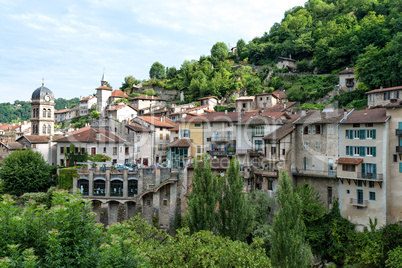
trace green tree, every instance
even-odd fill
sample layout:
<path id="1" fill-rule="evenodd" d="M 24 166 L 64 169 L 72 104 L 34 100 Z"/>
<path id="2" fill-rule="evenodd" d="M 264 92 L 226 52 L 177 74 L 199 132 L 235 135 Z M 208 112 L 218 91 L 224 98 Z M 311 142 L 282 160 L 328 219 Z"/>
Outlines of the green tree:
<path id="1" fill-rule="evenodd" d="M 166 67 L 166 77 L 167 79 L 171 79 L 175 78 L 175 77 L 177 74 L 178 73 L 176 67 L 172 66 L 174 67 Z"/>
<path id="2" fill-rule="evenodd" d="M 155 91 L 153 90 L 155 89 L 150 88 L 149 89 L 145 89 L 143 90 L 143 94 L 149 96 L 155 96 L 157 95 Z"/>
<path id="3" fill-rule="evenodd" d="M 194 233 L 203 230 L 217 231 L 217 208 L 220 194 L 220 181 L 212 172 L 208 155 L 203 154 L 201 162 L 197 161 L 195 163 L 194 174 L 192 180 L 192 186 L 188 201 L 188 223 L 191 233 Z"/>
<path id="4" fill-rule="evenodd" d="M 154 62 L 151 67 L 149 73 L 150 78 L 153 79 L 151 78 L 161 79 L 165 78 L 165 68 L 162 64 L 158 62 Z"/>
<path id="5" fill-rule="evenodd" d="M 312 255 L 310 247 L 307 242 L 305 236 L 306 232 L 306 228 L 302 219 L 302 202 L 298 194 L 293 188 L 289 179 L 285 171 L 282 172 L 277 193 L 277 198 L 279 207 L 279 211 L 275 215 L 272 235 L 270 256 L 271 256 L 273 267 L 309 267 L 312 263 Z"/>
<path id="6" fill-rule="evenodd" d="M 2 181 L 2 187 L 4 192 L 14 195 L 20 195 L 26 192 L 37 192 L 46 190 L 51 186 L 55 185 L 56 181 L 51 174 L 51 168 L 46 162 L 41 154 L 30 149 L 11 152 L 9 156 L 4 159 L 2 165 L 2 169 L 0 169 L 0 178 Z"/>
<path id="7" fill-rule="evenodd" d="M 219 213 L 218 215 L 219 219 L 218 232 L 220 236 L 229 237 L 234 240 L 244 241 L 251 231 L 251 216 L 249 203 L 247 201 L 245 194 L 243 193 L 244 181 L 240 174 L 240 164 L 234 156 L 231 161 L 222 185 L 222 193 L 219 199 Z"/>
<path id="8" fill-rule="evenodd" d="M 141 83 L 139 80 L 138 80 L 133 76 L 128 76 L 124 78 L 124 83 L 123 81 L 121 88 L 120 86 L 120 90 L 121 90 L 127 94 L 130 94 L 132 91 L 134 85 Z"/>
<path id="9" fill-rule="evenodd" d="M 86 162 L 88 159 L 88 153 L 86 152 L 82 153 L 81 148 L 78 148 L 77 153 L 75 151 L 75 145 L 71 144 L 69 147 L 69 153 L 66 152 L 65 155 L 65 159 L 69 161 L 69 167 L 73 167 L 75 166 L 77 162 Z"/>
<path id="10" fill-rule="evenodd" d="M 251 96 L 262 93 L 263 85 L 262 87 L 261 81 L 258 77 L 254 76 L 249 76 L 246 81 L 246 87 L 247 95 L 250 96 Z"/>
<path id="11" fill-rule="evenodd" d="M 216 45 L 215 43 L 211 49 L 211 56 L 218 59 L 220 61 L 225 60 L 228 54 L 228 49 L 227 45 L 223 42 L 217 42 Z"/>
<path id="12" fill-rule="evenodd" d="M 93 110 L 90 115 L 92 119 L 99 119 L 100 116 L 98 111 L 94 110 Z"/>

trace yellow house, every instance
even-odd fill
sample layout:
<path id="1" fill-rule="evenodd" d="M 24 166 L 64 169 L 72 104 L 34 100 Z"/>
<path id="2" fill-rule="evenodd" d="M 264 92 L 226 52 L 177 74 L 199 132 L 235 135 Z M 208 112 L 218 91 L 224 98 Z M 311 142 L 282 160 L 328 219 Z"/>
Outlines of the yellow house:
<path id="1" fill-rule="evenodd" d="M 204 153 L 204 125 L 203 123 L 205 120 L 204 116 L 189 116 L 179 121 L 178 120 L 179 126 L 179 139 L 191 139 L 191 144 L 190 148 L 189 155 L 194 158 L 200 159 L 202 154 Z"/>

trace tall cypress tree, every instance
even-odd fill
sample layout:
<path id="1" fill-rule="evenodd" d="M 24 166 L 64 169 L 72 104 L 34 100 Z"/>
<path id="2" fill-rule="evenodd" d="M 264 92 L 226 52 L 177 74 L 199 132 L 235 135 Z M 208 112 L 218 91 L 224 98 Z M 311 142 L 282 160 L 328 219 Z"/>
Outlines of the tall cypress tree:
<path id="1" fill-rule="evenodd" d="M 218 224 L 219 234 L 222 236 L 229 237 L 233 240 L 239 240 L 244 241 L 251 231 L 251 215 L 248 203 L 247 202 L 245 194 L 243 193 L 244 181 L 240 174 L 240 165 L 234 156 L 231 161 L 225 177 L 221 184 L 222 189 L 222 193 L 219 197 L 219 214 Z"/>
<path id="2" fill-rule="evenodd" d="M 192 187 L 188 202 L 188 222 L 191 233 L 197 232 L 203 230 L 217 231 L 217 211 L 218 197 L 220 194 L 220 180 L 212 172 L 208 155 L 203 154 L 201 163 L 197 161 L 195 163 L 194 174 L 192 180 Z"/>
<path id="3" fill-rule="evenodd" d="M 300 198 L 296 191 L 293 188 L 285 171 L 283 171 L 279 183 L 279 187 L 277 193 L 277 198 L 279 207 L 279 211 L 275 214 L 271 244 L 271 254 L 270 254 L 273 267 L 310 267 L 312 263 L 312 256 L 311 249 L 306 240 L 306 228 L 302 218 L 302 203 Z"/>

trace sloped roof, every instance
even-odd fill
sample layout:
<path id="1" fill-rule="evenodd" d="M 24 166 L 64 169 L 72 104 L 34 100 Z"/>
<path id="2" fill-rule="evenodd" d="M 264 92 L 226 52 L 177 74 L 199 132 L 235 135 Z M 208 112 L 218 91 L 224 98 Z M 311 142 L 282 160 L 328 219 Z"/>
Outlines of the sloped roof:
<path id="1" fill-rule="evenodd" d="M 402 89 L 402 86 L 398 86 L 394 87 L 384 88 L 377 89 L 370 91 L 366 92 L 366 94 L 370 94 L 383 92 L 390 91 L 398 90 Z"/>
<path id="2" fill-rule="evenodd" d="M 286 99 L 286 92 L 284 91 L 273 91 L 272 93 L 276 95 L 281 99 Z"/>
<path id="3" fill-rule="evenodd" d="M 239 112 L 215 112 L 211 113 L 207 113 L 202 115 L 197 116 L 187 117 L 183 119 L 178 120 L 178 122 L 236 122 L 239 120 L 240 114 Z"/>
<path id="4" fill-rule="evenodd" d="M 213 96 L 209 96 L 207 97 L 200 98 L 197 100 L 202 100 L 214 98 L 214 99 L 219 100 L 217 97 Z"/>
<path id="5" fill-rule="evenodd" d="M 129 124 L 125 126 L 137 132 L 151 132 L 151 130 L 135 122 L 132 122 Z"/>
<path id="6" fill-rule="evenodd" d="M 354 68 L 347 68 L 344 70 L 343 70 L 337 74 L 353 74 L 356 68 L 352 67 Z"/>
<path id="7" fill-rule="evenodd" d="M 249 101 L 253 101 L 255 98 L 255 96 L 241 96 L 243 97 L 239 97 L 234 101 L 247 101 L 245 100 Z"/>
<path id="8" fill-rule="evenodd" d="M 89 96 L 87 97 L 86 97 L 80 100 L 80 102 L 83 101 L 87 101 L 91 99 L 95 98 L 95 96 Z"/>
<path id="9" fill-rule="evenodd" d="M 280 140 L 282 139 L 292 132 L 296 127 L 292 122 L 291 122 L 282 126 L 265 137 L 262 139 L 267 140 Z"/>
<path id="10" fill-rule="evenodd" d="M 323 123 L 334 123 L 338 122 L 343 118 L 344 114 L 344 110 L 335 110 L 330 112 L 326 112 L 315 110 L 311 110 L 307 111 L 306 115 L 302 117 L 296 122 L 294 123 L 299 124 L 304 124 Z"/>
<path id="11" fill-rule="evenodd" d="M 110 132 L 105 129 L 92 129 L 91 127 L 91 129 L 80 132 L 63 138 L 57 140 L 57 142 L 70 142 L 68 143 L 77 142 L 95 142 L 116 143 L 121 143 L 126 141 L 124 140 L 118 136 Z"/>
<path id="12" fill-rule="evenodd" d="M 242 123 L 247 121 L 248 122 L 253 121 L 257 122 L 256 119 L 257 118 L 262 118 L 260 119 L 268 122 L 269 121 L 275 121 L 279 119 L 283 116 L 284 116 L 288 119 L 290 119 L 290 116 L 284 112 L 273 112 L 262 110 L 258 109 L 260 110 L 256 110 L 250 111 L 245 113 L 244 117 L 240 120 Z M 265 118 L 267 119 L 262 119 Z"/>
<path id="13" fill-rule="evenodd" d="M 377 108 L 379 109 L 359 110 L 355 110 L 348 116 L 346 120 L 342 121 L 341 124 L 360 123 L 384 123 L 391 117 L 386 115 L 386 109 L 384 108 Z"/>
<path id="14" fill-rule="evenodd" d="M 109 111 L 113 111 L 121 109 L 127 106 L 128 107 L 136 111 L 138 110 L 136 109 L 132 106 L 125 103 L 120 103 L 116 104 L 112 106 L 111 107 L 111 108 L 105 110 Z"/>
<path id="15" fill-rule="evenodd" d="M 173 128 L 174 126 L 168 123 L 164 122 L 161 121 L 161 117 L 147 116 L 138 116 L 137 118 L 141 119 L 157 127 Z"/>
<path id="16" fill-rule="evenodd" d="M 104 85 L 102 86 L 101 86 L 95 89 L 99 89 L 112 91 L 112 89 Z"/>
<path id="17" fill-rule="evenodd" d="M 17 139 L 18 140 L 19 140 L 24 137 L 31 143 L 48 143 L 50 140 L 50 136 L 33 135 L 24 135 Z"/>
<path id="18" fill-rule="evenodd" d="M 123 92 L 124 91 L 118 90 L 114 90 L 111 95 L 111 97 L 117 97 L 124 98 L 128 98 L 130 97 Z"/>
<path id="19" fill-rule="evenodd" d="M 192 139 L 178 139 L 174 141 L 167 146 L 170 147 L 187 147 L 187 148 L 191 146 L 192 142 Z"/>
<path id="20" fill-rule="evenodd" d="M 361 158 L 339 158 L 337 162 L 339 164 L 343 164 L 358 165 L 363 162 L 363 159 Z"/>
<path id="21" fill-rule="evenodd" d="M 17 142 L 1 142 L 2 145 L 10 150 L 15 150 L 24 149 L 24 147 L 21 143 Z"/>
<path id="22" fill-rule="evenodd" d="M 70 111 L 72 109 L 62 109 L 60 110 L 55 110 L 54 113 L 57 114 L 66 113 Z"/>

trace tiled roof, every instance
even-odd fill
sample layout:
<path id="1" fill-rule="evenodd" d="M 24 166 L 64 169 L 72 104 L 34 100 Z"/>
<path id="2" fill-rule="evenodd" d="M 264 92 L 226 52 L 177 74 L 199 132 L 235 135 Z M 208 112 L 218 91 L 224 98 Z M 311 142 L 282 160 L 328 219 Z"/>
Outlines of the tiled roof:
<path id="1" fill-rule="evenodd" d="M 70 111 L 70 109 L 62 109 L 60 110 L 55 110 L 54 113 L 57 114 L 66 113 Z"/>
<path id="2" fill-rule="evenodd" d="M 282 126 L 276 130 L 265 137 L 262 139 L 269 140 L 280 140 L 287 136 L 289 134 L 296 128 L 294 124 L 291 122 Z"/>
<path id="3" fill-rule="evenodd" d="M 345 68 L 347 69 L 343 70 L 337 74 L 353 74 L 356 68 Z"/>
<path id="4" fill-rule="evenodd" d="M 95 96 L 89 96 L 87 97 L 86 97 L 80 100 L 80 102 L 83 101 L 87 101 L 91 99 L 95 98 Z"/>
<path id="5" fill-rule="evenodd" d="M 284 116 L 288 119 L 291 117 L 284 112 L 273 112 L 262 110 L 254 110 L 252 111 L 246 112 L 243 118 L 240 120 L 242 123 L 247 121 L 248 122 L 253 121 L 258 122 L 254 119 L 257 118 L 261 118 L 261 120 L 268 121 L 266 122 L 273 121 L 280 119 L 283 115 Z"/>
<path id="6" fill-rule="evenodd" d="M 167 146 L 169 147 L 190 147 L 192 142 L 192 139 L 178 139 L 174 141 Z"/>
<path id="7" fill-rule="evenodd" d="M 124 98 L 128 98 L 130 97 L 123 92 L 124 91 L 118 90 L 114 90 L 111 95 L 111 97 L 117 97 Z"/>
<path id="8" fill-rule="evenodd" d="M 207 97 L 200 98 L 197 100 L 204 100 L 213 98 L 217 100 L 219 100 L 217 97 L 213 96 L 209 96 Z"/>
<path id="9" fill-rule="evenodd" d="M 179 131 L 179 125 L 173 128 L 169 129 L 169 131 Z"/>
<path id="10" fill-rule="evenodd" d="M 24 137 L 31 143 L 48 143 L 50 140 L 50 136 L 33 135 L 25 135 L 20 138 Z M 18 141 L 20 139 L 19 137 Z"/>
<path id="11" fill-rule="evenodd" d="M 99 89 L 108 90 L 112 91 L 112 89 L 106 86 L 101 86 L 95 89 Z"/>
<path id="12" fill-rule="evenodd" d="M 204 112 L 211 113 L 216 112 L 214 110 L 204 109 Z"/>
<path id="13" fill-rule="evenodd" d="M 363 159 L 359 158 L 339 158 L 337 162 L 339 164 L 343 164 L 358 165 L 363 162 Z"/>
<path id="14" fill-rule="evenodd" d="M 164 122 L 161 121 L 161 117 L 145 116 L 138 116 L 137 118 L 141 119 L 157 127 L 160 127 L 173 128 L 174 126 L 168 123 Z"/>
<path id="15" fill-rule="evenodd" d="M 235 100 L 238 101 L 245 101 L 245 100 L 249 101 L 253 101 L 255 98 L 255 96 L 241 96 L 243 97 L 239 97 Z"/>
<path id="16" fill-rule="evenodd" d="M 0 130 L 7 130 L 10 125 L 11 124 L 4 124 L 0 126 Z"/>
<path id="17" fill-rule="evenodd" d="M 235 122 L 239 121 L 240 113 L 236 112 L 226 112 L 228 113 L 222 112 L 214 112 L 212 113 L 208 113 L 198 116 L 194 116 L 183 118 L 185 119 L 178 120 L 178 122 Z"/>
<path id="18" fill-rule="evenodd" d="M 360 123 L 384 123 L 391 117 L 386 115 L 386 109 L 384 108 L 378 108 L 380 109 L 359 110 L 355 110 L 348 116 L 346 120 L 342 121 L 341 124 Z"/>
<path id="19" fill-rule="evenodd" d="M 201 106 L 190 108 L 184 111 L 184 113 L 185 113 L 198 110 L 210 107 L 207 105 L 204 106 Z"/>
<path id="20" fill-rule="evenodd" d="M 284 91 L 273 91 L 272 93 L 276 95 L 281 99 L 286 99 L 286 92 Z"/>
<path id="21" fill-rule="evenodd" d="M 104 129 L 88 129 L 90 130 L 83 131 L 57 140 L 57 142 L 99 142 L 114 143 L 118 143 L 123 142 L 125 141 L 116 135 Z"/>
<path id="22" fill-rule="evenodd" d="M 15 150 L 24 149 L 23 145 L 21 143 L 17 142 L 1 142 L 1 144 L 10 150 Z"/>
<path id="23" fill-rule="evenodd" d="M 151 100 L 166 101 L 162 99 L 154 96 L 150 96 L 142 95 L 144 96 L 140 96 L 129 99 L 132 100 Z"/>
<path id="24" fill-rule="evenodd" d="M 138 132 L 150 132 L 150 129 L 147 128 L 137 123 L 133 122 L 127 125 L 125 126 L 129 128 L 130 128 L 135 131 Z"/>
<path id="25" fill-rule="evenodd" d="M 366 92 L 366 94 L 370 94 L 383 92 L 390 91 L 398 90 L 402 89 L 402 86 L 396 86 L 398 87 L 383 88 L 377 89 L 370 91 Z"/>
<path id="26" fill-rule="evenodd" d="M 66 133 L 67 136 L 72 135 L 85 131 L 89 130 L 91 128 L 88 124 L 88 126 L 83 127 L 77 130 L 76 130 Z"/>
<path id="27" fill-rule="evenodd" d="M 329 123 L 329 124 L 338 122 L 343 118 L 344 114 L 344 110 L 335 110 L 330 112 L 326 112 L 315 110 L 311 110 L 307 111 L 305 116 L 301 117 L 300 118 L 299 120 L 294 123 L 299 124 L 304 124 L 323 123 Z"/>

